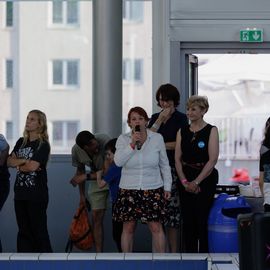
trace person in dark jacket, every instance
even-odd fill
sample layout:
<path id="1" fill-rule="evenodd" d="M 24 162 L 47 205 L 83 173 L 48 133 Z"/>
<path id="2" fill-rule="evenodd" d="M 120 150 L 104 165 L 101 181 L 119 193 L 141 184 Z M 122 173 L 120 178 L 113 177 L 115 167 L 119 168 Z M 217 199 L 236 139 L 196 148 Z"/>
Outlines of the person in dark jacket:
<path id="1" fill-rule="evenodd" d="M 9 152 L 9 145 L 6 140 L 4 136 L 1 133 L 0 136 L 0 212 L 8 196 L 10 188 L 10 184 L 9 179 L 10 175 L 7 166 L 7 160 Z M 2 252 L 2 248 L 1 239 L 0 242 L 0 252 Z"/>

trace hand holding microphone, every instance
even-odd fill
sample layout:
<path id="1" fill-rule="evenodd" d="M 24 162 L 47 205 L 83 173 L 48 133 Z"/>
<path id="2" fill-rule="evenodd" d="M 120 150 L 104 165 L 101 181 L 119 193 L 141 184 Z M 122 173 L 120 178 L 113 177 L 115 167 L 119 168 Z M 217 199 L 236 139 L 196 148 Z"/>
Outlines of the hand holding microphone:
<path id="1" fill-rule="evenodd" d="M 136 140 L 135 144 L 137 148 L 137 150 L 140 150 L 142 145 L 141 144 L 140 140 Z M 140 132 L 141 130 L 140 129 L 140 125 L 136 125 L 135 128 L 134 132 L 135 131 L 136 132 Z"/>

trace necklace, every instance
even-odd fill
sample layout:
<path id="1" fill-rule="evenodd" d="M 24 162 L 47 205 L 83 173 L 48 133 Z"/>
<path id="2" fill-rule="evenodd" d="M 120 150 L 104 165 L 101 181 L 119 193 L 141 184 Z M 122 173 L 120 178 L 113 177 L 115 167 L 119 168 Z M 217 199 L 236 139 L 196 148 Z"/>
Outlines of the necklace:
<path id="1" fill-rule="evenodd" d="M 196 138 L 197 134 L 197 132 L 193 131 L 192 130 L 193 135 L 191 139 L 191 142 L 194 142 Z"/>
<path id="2" fill-rule="evenodd" d="M 206 125 L 204 123 L 202 126 L 195 129 L 193 129 L 190 125 L 190 130 L 193 134 L 191 140 L 191 142 L 194 142 L 196 138 L 199 131 L 203 129 Z"/>

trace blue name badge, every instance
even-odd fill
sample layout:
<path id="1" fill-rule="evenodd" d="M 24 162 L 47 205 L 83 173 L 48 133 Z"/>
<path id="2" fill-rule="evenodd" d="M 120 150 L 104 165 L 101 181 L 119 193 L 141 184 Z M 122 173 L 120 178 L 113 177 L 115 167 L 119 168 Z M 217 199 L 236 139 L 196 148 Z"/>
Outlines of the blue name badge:
<path id="1" fill-rule="evenodd" d="M 200 148 L 204 148 L 205 147 L 205 143 L 203 141 L 199 141 L 198 144 L 199 149 Z"/>

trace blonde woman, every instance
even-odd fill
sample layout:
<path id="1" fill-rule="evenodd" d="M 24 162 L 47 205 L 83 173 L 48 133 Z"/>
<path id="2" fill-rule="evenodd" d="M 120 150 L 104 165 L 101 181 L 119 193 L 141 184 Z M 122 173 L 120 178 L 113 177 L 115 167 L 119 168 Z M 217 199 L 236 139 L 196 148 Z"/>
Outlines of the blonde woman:
<path id="1" fill-rule="evenodd" d="M 17 252 L 52 252 L 47 227 L 47 217 L 46 213 L 48 202 L 47 172 L 46 167 L 49 158 L 50 150 L 50 145 L 48 140 L 46 115 L 42 112 L 38 110 L 31 110 L 28 114 L 23 135 L 17 142 L 7 161 L 9 167 L 17 168 L 17 172 L 14 190 L 15 198 L 14 198 L 16 218 L 18 226 L 17 245 Z"/>
<path id="2" fill-rule="evenodd" d="M 219 146 L 218 131 L 217 127 L 211 125 L 204 120 L 204 115 L 208 110 L 209 106 L 207 98 L 203 96 L 191 96 L 187 102 L 187 116 L 191 124 L 182 128 L 178 131 L 176 143 L 175 158 L 176 168 L 178 176 L 181 182 L 180 196 L 181 200 L 181 206 L 183 217 L 183 232 L 186 252 L 194 253 L 198 252 L 203 253 L 208 253 L 208 239 L 207 226 L 209 211 L 212 205 L 218 179 L 218 172 L 215 168 L 219 153 Z"/>

